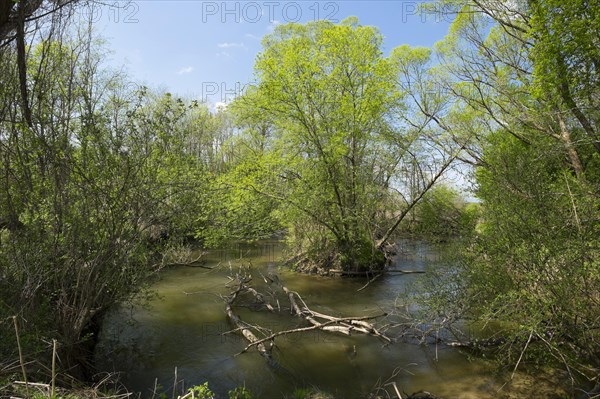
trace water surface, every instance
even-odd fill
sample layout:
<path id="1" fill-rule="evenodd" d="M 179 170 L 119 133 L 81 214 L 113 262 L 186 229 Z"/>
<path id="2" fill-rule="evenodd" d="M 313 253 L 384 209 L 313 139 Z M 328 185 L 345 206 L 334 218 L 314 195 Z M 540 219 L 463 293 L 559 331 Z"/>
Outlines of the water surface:
<path id="1" fill-rule="evenodd" d="M 489 375 L 489 370 L 482 361 L 474 361 L 456 348 L 423 346 L 406 343 L 384 344 L 374 337 L 357 335 L 348 337 L 317 331 L 277 338 L 275 356 L 283 370 L 271 368 L 255 350 L 239 354 L 247 343 L 237 334 L 227 334 L 232 328 L 226 318 L 223 296 L 230 292 L 228 275 L 239 270 L 240 265 L 249 268 L 254 277 L 252 285 L 261 292 L 270 292 L 258 272 L 276 274 L 287 287 L 298 291 L 311 309 L 338 316 L 361 316 L 393 311 L 396 298 L 401 294 L 416 289 L 416 282 L 423 274 L 388 274 L 376 280 L 360 291 L 367 280 L 318 277 L 298 274 L 280 267 L 282 245 L 276 242 L 262 242 L 258 244 L 235 244 L 230 249 L 211 251 L 206 255 L 206 266 L 217 267 L 214 271 L 195 267 L 179 267 L 166 270 L 153 288 L 159 294 L 146 307 L 123 308 L 109 315 L 102 330 L 96 356 L 98 367 L 104 370 L 120 372 L 127 387 L 149 398 L 155 384 L 172 391 L 176 367 L 178 387 L 187 387 L 209 381 L 210 388 L 222 397 L 226 397 L 227 391 L 238 386 L 244 386 L 260 398 L 291 397 L 295 389 L 306 387 L 316 387 L 342 398 L 363 398 L 391 377 L 401 390 L 409 393 L 426 390 L 447 398 L 491 398 L 498 386 Z M 235 308 L 243 320 L 277 331 L 306 325 L 301 320 L 290 315 L 285 297 L 278 296 L 282 312 L 274 314 L 250 306 Z M 438 261 L 435 250 L 422 243 L 403 242 L 395 266 L 405 269 L 426 271 L 435 267 Z M 249 297 L 244 303 L 250 305 L 253 301 Z"/>

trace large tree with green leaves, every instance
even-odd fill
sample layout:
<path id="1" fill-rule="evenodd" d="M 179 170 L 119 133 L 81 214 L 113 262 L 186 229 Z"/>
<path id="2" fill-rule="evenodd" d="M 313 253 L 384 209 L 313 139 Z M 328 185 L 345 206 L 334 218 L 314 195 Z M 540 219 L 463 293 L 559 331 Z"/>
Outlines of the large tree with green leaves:
<path id="1" fill-rule="evenodd" d="M 395 57 L 386 58 L 382 51 L 382 37 L 375 27 L 360 26 L 356 18 L 350 18 L 337 25 L 326 21 L 279 26 L 263 40 L 264 50 L 258 57 L 255 67 L 257 84 L 236 101 L 232 108 L 239 117 L 254 132 L 267 128 L 270 133 L 268 150 L 253 162 L 254 180 L 247 182 L 246 188 L 278 201 L 281 219 L 288 229 L 288 236 L 294 248 L 309 264 L 351 270 L 381 269 L 385 257 L 376 242 L 387 232 L 393 214 L 391 205 L 400 197 L 391 190 L 404 185 L 399 177 L 405 163 L 418 158 L 416 152 L 409 151 L 421 137 L 424 128 L 401 123 L 402 95 L 398 83 L 398 63 Z"/>
<path id="2" fill-rule="evenodd" d="M 452 106 L 443 120 L 459 141 L 466 133 L 475 139 L 470 144 L 468 161 L 476 167 L 477 196 L 482 200 L 482 218 L 476 240 L 468 246 L 458 284 L 464 289 L 439 290 L 448 294 L 448 301 L 435 301 L 442 307 L 453 304 L 446 320 L 468 316 L 488 322 L 500 320 L 506 344 L 502 348 L 503 360 L 516 368 L 523 360 L 564 366 L 575 384 L 577 374 L 596 379 L 599 368 L 600 338 L 598 334 L 600 266 L 598 239 L 600 228 L 598 193 L 600 188 L 597 98 L 600 94 L 598 83 L 598 4 L 583 1 L 565 2 L 552 1 L 500 2 L 474 1 L 444 1 L 457 14 L 447 37 L 435 46 L 439 61 L 435 69 L 439 87 L 452 94 Z"/>
<path id="3" fill-rule="evenodd" d="M 132 298 L 146 287 L 149 280 L 163 264 L 155 253 L 162 248 L 161 236 L 193 234 L 195 228 L 183 214 L 196 215 L 206 166 L 204 153 L 194 146 L 193 125 L 207 118 L 202 106 L 168 96 L 151 96 L 146 89 L 129 84 L 122 72 L 111 70 L 103 65 L 102 46 L 85 30 L 79 35 L 54 35 L 39 42 L 28 51 L 26 89 L 30 103 L 24 108 L 20 91 L 18 51 L 11 46 L 0 49 L 0 72 L 3 84 L 0 90 L 0 303 L 2 337 L 8 336 L 9 316 L 18 316 L 26 354 L 44 350 L 43 338 L 55 338 L 59 343 L 60 365 L 66 373 L 81 377 L 90 358 L 95 329 L 108 309 Z M 3 358 L 12 358 L 14 345 L 0 346 Z"/>

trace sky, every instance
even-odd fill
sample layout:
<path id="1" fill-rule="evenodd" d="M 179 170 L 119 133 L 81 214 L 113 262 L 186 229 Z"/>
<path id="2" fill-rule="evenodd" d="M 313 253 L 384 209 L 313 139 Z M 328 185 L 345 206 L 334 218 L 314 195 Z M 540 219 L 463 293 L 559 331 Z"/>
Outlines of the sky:
<path id="1" fill-rule="evenodd" d="M 116 69 L 125 68 L 132 82 L 187 98 L 205 101 L 212 110 L 225 104 L 235 96 L 243 93 L 245 87 L 253 83 L 253 69 L 255 58 L 261 50 L 261 38 L 273 31 L 275 25 L 293 22 L 305 22 L 322 19 L 338 22 L 350 16 L 357 16 L 360 24 L 376 26 L 383 35 L 383 50 L 386 55 L 395 47 L 405 44 L 430 47 L 445 36 L 453 17 L 441 13 L 422 15 L 417 12 L 419 1 L 398 0 L 294 1 L 212 1 L 190 0 L 125 0 L 121 1 L 93 0 L 94 7 L 80 10 L 82 18 L 92 18 L 97 33 L 105 39 L 112 55 L 105 61 Z M 468 189 L 463 170 L 448 172 L 445 178 L 454 186 Z"/>
<path id="2" fill-rule="evenodd" d="M 243 92 L 244 88 L 253 81 L 253 67 L 256 56 L 261 50 L 261 38 L 272 31 L 276 25 L 291 22 L 305 22 L 322 19 L 338 22 L 349 16 L 358 16 L 360 25 L 370 25 L 378 27 L 384 38 L 383 50 L 386 54 L 399 45 L 430 46 L 444 37 L 451 21 L 449 16 L 419 15 L 416 10 L 419 2 L 398 0 L 371 1 L 367 0 L 325 1 L 211 1 L 189 0 L 132 0 L 134 1 L 96 2 L 94 8 L 85 8 L 80 11 L 83 17 L 91 16 L 98 33 L 108 41 L 107 46 L 112 52 L 108 63 L 118 68 L 124 67 L 134 82 L 167 91 L 177 95 L 207 101 L 213 107 Z"/>

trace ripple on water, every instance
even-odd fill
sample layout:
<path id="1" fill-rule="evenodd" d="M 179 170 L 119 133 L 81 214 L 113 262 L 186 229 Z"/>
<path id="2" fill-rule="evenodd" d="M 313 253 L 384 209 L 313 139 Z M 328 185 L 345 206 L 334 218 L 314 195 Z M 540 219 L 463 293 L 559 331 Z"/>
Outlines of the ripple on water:
<path id="1" fill-rule="evenodd" d="M 236 334 L 226 334 L 231 328 L 226 319 L 221 295 L 227 294 L 229 265 L 234 268 L 251 263 L 253 270 L 265 273 L 276 271 L 288 287 L 299 292 L 310 307 L 318 311 L 343 316 L 358 316 L 378 313 L 391 307 L 398 295 L 414 288 L 414 281 L 423 275 L 387 275 L 378 279 L 361 291 L 357 292 L 366 282 L 362 279 L 338 279 L 301 275 L 277 268 L 281 250 L 280 243 L 264 242 L 257 244 L 238 244 L 227 250 L 210 251 L 207 255 L 207 266 L 220 266 L 217 270 L 208 271 L 202 268 L 180 267 L 167 270 L 153 287 L 159 295 L 145 307 L 121 308 L 108 315 L 102 330 L 96 356 L 98 368 L 122 372 L 124 382 L 131 389 L 149 397 L 155 380 L 171 392 L 176 366 L 178 380 L 183 380 L 186 387 L 208 381 L 212 390 L 221 395 L 237 386 L 244 385 L 258 397 L 265 398 L 288 396 L 298 387 L 315 386 L 344 398 L 361 398 L 395 373 L 397 386 L 408 393 L 425 389 L 447 398 L 480 399 L 499 397 L 497 392 L 501 385 L 490 376 L 490 371 L 483 361 L 471 361 L 456 348 L 439 348 L 436 354 L 434 349 L 408 344 L 384 345 L 373 337 L 358 336 L 344 337 L 317 331 L 278 338 L 276 355 L 279 362 L 287 372 L 273 371 L 255 351 L 236 356 L 245 346 L 245 341 Z M 424 244 L 405 241 L 396 261 L 401 269 L 424 270 L 435 266 L 438 256 L 433 249 Z M 254 311 L 250 308 L 238 308 L 237 312 L 244 320 L 262 325 L 275 331 L 299 326 L 301 322 L 284 311 L 280 314 Z M 252 284 L 264 293 L 269 290 L 257 275 Z M 286 298 L 279 296 L 280 304 L 286 307 Z"/>

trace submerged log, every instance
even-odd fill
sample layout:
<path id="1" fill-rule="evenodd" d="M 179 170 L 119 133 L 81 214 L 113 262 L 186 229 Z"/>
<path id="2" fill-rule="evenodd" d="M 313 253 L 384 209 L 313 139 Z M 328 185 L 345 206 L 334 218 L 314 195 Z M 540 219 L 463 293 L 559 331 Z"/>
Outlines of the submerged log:
<path id="1" fill-rule="evenodd" d="M 429 392 L 425 391 L 421 391 L 408 395 L 406 399 L 441 399 L 440 397 L 436 396 Z"/>
<path id="2" fill-rule="evenodd" d="M 243 322 L 240 317 L 235 314 L 232 307 L 240 292 L 244 291 L 247 287 L 245 285 L 246 281 L 240 278 L 238 287 L 229 297 L 226 302 L 226 313 L 229 319 L 236 328 L 236 329 L 240 331 L 246 340 L 251 344 L 256 343 L 256 347 L 259 353 L 266 359 L 269 364 L 274 365 L 276 364 L 272 356 L 271 349 L 273 345 L 265 345 L 265 342 L 258 342 L 259 340 L 251 330 L 251 326 L 247 323 Z"/>
<path id="3" fill-rule="evenodd" d="M 278 336 L 305 332 L 318 329 L 324 331 L 342 334 L 348 336 L 357 333 L 369 335 L 379 338 L 389 344 L 393 340 L 375 328 L 368 320 L 386 316 L 386 313 L 372 316 L 352 317 L 336 317 L 311 310 L 297 292 L 293 291 L 282 285 L 278 284 L 289 300 L 291 313 L 306 320 L 311 326 L 281 331 L 270 334 L 263 338 L 258 338 L 251 329 L 264 332 L 260 326 L 253 326 L 243 321 L 234 313 L 233 308 L 235 302 L 242 293 L 247 292 L 251 294 L 271 312 L 275 311 L 274 307 L 266 301 L 264 295 L 247 285 L 251 278 L 237 276 L 237 288 L 226 298 L 226 313 L 228 318 L 235 327 L 235 331 L 240 331 L 249 344 L 240 353 L 245 352 L 255 346 L 259 353 L 267 360 L 270 365 L 277 366 L 271 354 L 274 340 Z M 268 280 L 263 276 L 264 280 L 272 283 L 279 280 L 269 278 Z"/>
<path id="4" fill-rule="evenodd" d="M 374 316 L 356 317 L 349 317 L 341 318 L 328 315 L 311 310 L 302 299 L 298 293 L 290 290 L 286 287 L 282 285 L 282 289 L 287 295 L 291 305 L 292 313 L 303 318 L 316 328 L 325 331 L 340 333 L 346 335 L 351 335 L 353 331 L 377 337 L 391 344 L 391 339 L 379 331 L 371 324 L 365 321 L 366 320 L 386 316 L 386 314 L 382 314 Z M 296 296 L 303 305 L 299 306 L 295 298 Z M 325 322 L 317 320 L 318 319 L 324 319 Z"/>
<path id="5" fill-rule="evenodd" d="M 417 270 L 412 270 L 390 269 L 377 270 L 355 271 L 350 271 L 334 269 L 329 270 L 329 274 L 336 275 L 349 276 L 370 277 L 382 274 L 390 273 L 409 274 L 416 274 L 425 273 L 425 271 Z"/>

